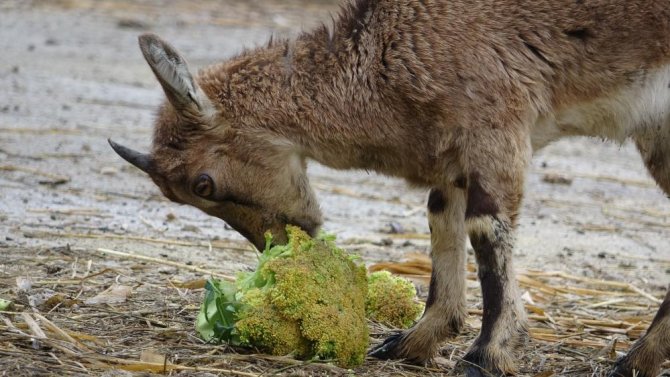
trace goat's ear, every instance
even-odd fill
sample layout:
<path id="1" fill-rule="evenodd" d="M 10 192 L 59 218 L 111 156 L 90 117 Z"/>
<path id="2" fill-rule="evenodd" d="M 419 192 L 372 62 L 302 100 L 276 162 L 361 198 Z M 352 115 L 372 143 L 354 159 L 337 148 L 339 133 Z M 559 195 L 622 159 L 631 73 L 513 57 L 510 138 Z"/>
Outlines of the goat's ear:
<path id="1" fill-rule="evenodd" d="M 156 35 L 148 33 L 140 36 L 139 41 L 140 48 L 145 58 L 164 90 L 169 100 L 177 110 L 186 110 L 194 106 L 198 109 L 203 108 L 198 98 L 197 87 L 189 70 L 185 59 L 169 44 Z"/>

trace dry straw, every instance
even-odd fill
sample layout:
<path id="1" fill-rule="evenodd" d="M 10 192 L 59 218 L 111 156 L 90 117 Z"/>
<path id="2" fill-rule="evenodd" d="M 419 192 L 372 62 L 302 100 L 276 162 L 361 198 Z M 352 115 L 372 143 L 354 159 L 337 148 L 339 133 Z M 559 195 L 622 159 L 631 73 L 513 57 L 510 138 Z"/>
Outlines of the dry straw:
<path id="1" fill-rule="evenodd" d="M 54 248 L 45 251 L 3 250 L 8 264 L 23 266 L 23 271 L 30 271 L 29 278 L 22 274 L 20 291 L 15 282 L 17 276 L 4 273 L 0 276 L 0 296 L 15 302 L 11 312 L 0 312 L 0 369 L 13 376 L 44 375 L 97 375 L 111 371 L 144 372 L 171 375 L 210 375 L 249 376 L 285 375 L 348 375 L 352 372 L 325 363 L 293 360 L 289 355 L 280 357 L 264 355 L 252 350 L 233 349 L 224 345 L 205 344 L 194 335 L 194 319 L 202 298 L 202 287 L 207 276 L 232 277 L 212 269 L 188 265 L 170 260 L 103 248 L 97 249 Z M 657 306 L 659 292 L 650 293 L 630 284 L 575 276 L 562 272 L 525 271 L 518 275 L 529 315 L 532 341 L 520 353 L 520 375 L 544 377 L 553 376 L 604 376 L 618 354 L 627 350 L 635 339 L 641 336 L 650 322 Z M 414 366 L 395 361 L 368 360 L 354 374 L 374 376 L 399 375 L 410 376 L 451 375 L 481 326 L 481 295 L 476 283 L 475 266 L 470 263 L 467 267 L 470 316 L 463 334 L 445 343 L 431 365 Z M 430 261 L 424 254 L 412 254 L 400 262 L 375 264 L 371 269 L 386 269 L 412 278 L 424 291 L 430 275 Z M 115 284 L 129 287 L 130 295 L 118 304 L 85 305 L 85 300 L 99 294 Z M 393 330 L 370 322 L 372 343 L 378 343 Z M 52 293 L 51 299 L 30 308 L 30 297 Z M 76 264 L 85 264 L 87 268 L 77 268 Z"/>

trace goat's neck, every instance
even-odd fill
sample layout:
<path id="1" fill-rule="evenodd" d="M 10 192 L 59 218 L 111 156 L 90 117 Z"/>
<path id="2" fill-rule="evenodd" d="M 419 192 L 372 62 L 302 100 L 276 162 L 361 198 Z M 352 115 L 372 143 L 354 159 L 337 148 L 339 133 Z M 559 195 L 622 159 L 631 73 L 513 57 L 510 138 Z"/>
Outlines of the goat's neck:
<path id="1" fill-rule="evenodd" d="M 399 123 L 399 110 L 389 106 L 384 93 L 378 86 L 380 81 L 378 62 L 369 56 L 363 56 L 368 53 L 318 34 L 303 37 L 294 42 L 291 63 L 286 65 L 286 74 L 290 83 L 283 100 L 293 102 L 297 108 L 296 112 L 285 114 L 290 125 L 282 136 L 296 144 L 305 155 L 327 165 L 339 168 L 379 169 L 377 160 L 386 159 L 385 153 L 390 150 L 398 150 L 392 134 L 401 130 L 393 127 L 391 123 Z"/>
<path id="2" fill-rule="evenodd" d="M 413 127 L 420 119 L 411 118 L 412 110 L 400 94 L 385 85 L 381 74 L 382 62 L 372 36 L 368 35 L 369 40 L 353 45 L 349 41 L 332 36 L 324 29 L 291 41 L 277 42 L 268 47 L 247 53 L 221 67 L 205 71 L 201 86 L 221 101 L 226 116 L 236 119 L 241 126 L 270 141 L 291 148 L 300 155 L 338 169 L 360 168 L 415 180 L 414 176 L 420 174 L 421 165 L 427 164 L 425 156 L 431 145 L 424 145 L 426 140 L 435 140 L 417 131 L 431 132 L 429 127 Z"/>

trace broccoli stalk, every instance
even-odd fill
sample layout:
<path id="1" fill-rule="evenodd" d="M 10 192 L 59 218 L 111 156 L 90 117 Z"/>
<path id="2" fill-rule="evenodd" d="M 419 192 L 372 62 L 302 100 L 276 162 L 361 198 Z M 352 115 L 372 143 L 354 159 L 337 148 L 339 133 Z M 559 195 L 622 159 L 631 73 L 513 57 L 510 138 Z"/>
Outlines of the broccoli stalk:
<path id="1" fill-rule="evenodd" d="M 349 367 L 358 365 L 363 362 L 369 341 L 365 312 L 367 289 L 367 278 L 364 266 L 357 264 L 351 256 L 335 246 L 333 237 L 322 235 L 313 239 L 299 228 L 287 226 L 288 244 L 270 247 L 271 236 L 267 236 L 266 249 L 259 259 L 258 266 L 254 272 L 240 273 L 235 283 L 213 279 L 206 285 L 206 296 L 197 319 L 196 328 L 202 338 L 208 341 L 225 341 L 233 345 L 251 347 L 276 355 L 291 354 L 298 358 L 333 360 L 340 366 Z"/>

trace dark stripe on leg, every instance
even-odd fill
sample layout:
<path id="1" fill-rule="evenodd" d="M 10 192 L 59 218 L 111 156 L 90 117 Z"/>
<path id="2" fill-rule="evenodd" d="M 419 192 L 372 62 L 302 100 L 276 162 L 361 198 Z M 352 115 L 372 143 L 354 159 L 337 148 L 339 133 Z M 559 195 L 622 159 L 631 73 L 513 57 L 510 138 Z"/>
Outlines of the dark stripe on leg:
<path id="1" fill-rule="evenodd" d="M 478 173 L 471 174 L 468 182 L 467 195 L 467 204 L 465 218 L 467 219 L 480 217 L 489 215 L 494 216 L 499 213 L 499 208 L 490 194 L 485 191 L 480 182 L 479 175 Z"/>
<path id="2" fill-rule="evenodd" d="M 503 282 L 506 278 L 505 268 L 498 263 L 498 259 L 496 253 L 496 246 L 485 235 L 472 235 L 470 240 L 475 251 L 478 268 L 478 276 L 482 287 L 483 303 L 483 311 L 482 326 L 479 341 L 485 344 L 491 340 L 495 325 L 502 312 L 502 308 L 504 297 L 504 289 Z"/>
<path id="3" fill-rule="evenodd" d="M 437 283 L 438 285 L 437 278 L 437 273 L 436 275 L 434 268 L 431 273 L 431 277 L 430 282 L 428 296 L 426 301 L 426 305 L 425 310 L 427 311 L 435 302 L 437 293 L 436 289 Z"/>
<path id="4" fill-rule="evenodd" d="M 454 186 L 457 188 L 462 189 L 466 189 L 467 187 L 467 178 L 463 175 L 459 175 L 454 182 Z"/>
<path id="5" fill-rule="evenodd" d="M 442 191 L 438 189 L 431 189 L 428 200 L 428 210 L 433 214 L 440 214 L 445 210 L 446 206 L 446 200 L 444 195 Z"/>

